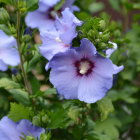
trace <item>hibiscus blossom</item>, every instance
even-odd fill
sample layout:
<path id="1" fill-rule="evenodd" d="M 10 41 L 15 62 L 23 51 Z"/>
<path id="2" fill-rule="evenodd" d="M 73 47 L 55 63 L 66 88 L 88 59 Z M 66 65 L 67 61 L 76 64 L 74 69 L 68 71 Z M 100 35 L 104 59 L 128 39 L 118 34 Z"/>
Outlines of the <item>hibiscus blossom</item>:
<path id="1" fill-rule="evenodd" d="M 67 8 L 62 12 L 62 17 L 60 18 L 57 17 L 56 21 L 55 22 L 55 30 L 51 31 L 42 32 L 41 34 L 42 46 L 39 48 L 41 53 L 46 59 L 50 60 L 56 53 L 63 52 L 70 48 L 72 40 L 77 36 L 76 27 L 81 25 L 82 23 L 82 22 L 78 20 L 70 10 L 71 9 Z"/>
<path id="2" fill-rule="evenodd" d="M 67 50 L 66 52 L 56 54 L 52 59 L 50 62 L 51 71 L 50 74 L 50 80 L 56 89 L 57 88 L 59 94 L 63 96 L 67 99 L 78 99 L 85 102 L 89 103 L 93 103 L 101 99 L 105 96 L 107 91 L 112 87 L 114 70 L 113 64 L 111 60 L 102 56 L 98 54 L 94 45 L 87 39 L 82 39 L 80 47 Z"/>
<path id="3" fill-rule="evenodd" d="M 21 136 L 23 138 L 25 138 L 25 134 L 27 136 L 32 136 L 36 138 L 39 138 L 42 132 L 43 134 L 45 131 L 44 129 L 33 125 L 30 121 L 24 119 L 16 123 L 12 121 L 12 120 L 7 117 L 3 117 L 1 121 L 0 122 L 0 136 L 1 140 L 21 140 Z"/>
<path id="4" fill-rule="evenodd" d="M 0 46 L 0 70 L 3 71 L 7 70 L 8 66 L 8 65 L 13 66 L 17 66 L 20 62 L 19 54 L 17 48 L 16 49 L 17 45 L 16 40 L 15 38 L 11 36 L 7 36 L 1 29 L 0 32 L 0 43 L 1 41 Z"/>
<path id="5" fill-rule="evenodd" d="M 57 13 L 62 13 L 59 11 L 66 9 L 64 8 L 68 7 L 72 10 L 70 11 L 77 10 L 79 9 L 75 6 L 72 6 L 72 5 L 74 1 L 74 0 L 70 1 L 72 0 L 66 0 L 66 1 L 62 7 L 63 8 L 58 11 L 55 11 L 54 6 L 61 0 L 39 0 L 39 8 L 36 10 L 32 12 L 29 12 L 26 17 L 25 21 L 28 26 L 32 28 L 38 28 L 40 31 L 41 32 L 45 30 L 47 30 L 52 31 L 54 28 L 54 24 L 56 17 Z"/>

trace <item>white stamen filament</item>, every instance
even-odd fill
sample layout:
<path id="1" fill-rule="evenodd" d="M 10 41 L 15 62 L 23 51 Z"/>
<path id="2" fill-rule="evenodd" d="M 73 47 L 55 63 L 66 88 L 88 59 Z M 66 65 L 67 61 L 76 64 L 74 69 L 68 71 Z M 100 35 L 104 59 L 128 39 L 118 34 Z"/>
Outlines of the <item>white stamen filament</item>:
<path id="1" fill-rule="evenodd" d="M 87 61 L 83 62 L 80 63 L 79 71 L 80 69 L 79 73 L 82 74 L 86 74 L 87 72 L 90 68 L 90 63 Z"/>

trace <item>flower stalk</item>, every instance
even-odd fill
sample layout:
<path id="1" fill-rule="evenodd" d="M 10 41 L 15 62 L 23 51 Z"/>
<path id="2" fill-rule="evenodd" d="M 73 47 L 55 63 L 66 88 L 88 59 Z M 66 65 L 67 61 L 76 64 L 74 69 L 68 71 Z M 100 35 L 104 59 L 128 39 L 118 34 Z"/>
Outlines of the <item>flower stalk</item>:
<path id="1" fill-rule="evenodd" d="M 28 79 L 26 72 L 24 68 L 24 60 L 22 54 L 21 42 L 20 37 L 20 32 L 21 18 L 21 14 L 19 10 L 17 10 L 17 29 L 16 27 L 17 35 L 17 42 L 18 50 L 20 58 L 20 65 L 22 73 L 22 74 L 24 81 L 25 87 L 28 92 L 28 93 L 32 94 L 32 90 L 29 82 Z"/>

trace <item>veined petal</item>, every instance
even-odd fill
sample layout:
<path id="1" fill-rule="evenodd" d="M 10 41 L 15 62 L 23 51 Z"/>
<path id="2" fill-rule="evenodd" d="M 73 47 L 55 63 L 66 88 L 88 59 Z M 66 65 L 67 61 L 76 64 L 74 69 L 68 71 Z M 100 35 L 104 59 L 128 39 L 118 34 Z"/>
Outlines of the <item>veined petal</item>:
<path id="1" fill-rule="evenodd" d="M 84 76 L 83 76 L 80 81 L 80 83 L 78 89 L 78 99 L 87 103 L 93 103 L 101 99 L 105 96 L 107 91 L 112 87 L 112 84 L 113 78 L 105 78 L 94 72 L 89 76 L 88 77 Z"/>
<path id="2" fill-rule="evenodd" d="M 1 121 L 0 122 L 0 136 L 1 140 L 21 140 L 21 138 L 19 137 L 25 138 L 24 135 L 31 136 L 38 138 L 40 137 L 40 134 L 45 132 L 45 130 L 44 129 L 33 125 L 30 121 L 26 120 L 22 120 L 18 122 L 17 123 L 12 121 L 12 120 L 7 117 L 3 117 Z"/>
<path id="3" fill-rule="evenodd" d="M 119 66 L 115 65 L 116 64 L 113 64 L 114 72 L 113 74 L 117 74 L 118 73 L 124 69 L 124 66 L 123 65 Z"/>
<path id="4" fill-rule="evenodd" d="M 53 68 L 56 69 L 60 69 L 61 67 L 70 68 L 70 69 L 74 67 L 74 65 L 72 65 L 76 62 L 74 61 L 78 61 L 80 58 L 75 50 L 76 49 L 70 49 L 65 52 L 59 53 L 54 56 L 50 62 L 50 66 L 53 70 Z"/>
<path id="5" fill-rule="evenodd" d="M 80 47 L 77 47 L 76 50 L 80 55 L 81 57 L 90 58 L 94 56 L 97 52 L 95 46 L 87 39 L 85 38 L 81 40 L 81 44 Z"/>
<path id="6" fill-rule="evenodd" d="M 39 6 L 38 11 L 43 12 L 45 12 L 49 10 L 50 6 L 43 3 L 44 2 L 39 2 Z"/>
<path id="7" fill-rule="evenodd" d="M 13 66 L 17 66 L 20 62 L 19 54 L 16 48 L 6 48 L 4 49 L 0 49 L 0 58 L 5 64 Z"/>
<path id="8" fill-rule="evenodd" d="M 50 19 L 49 18 L 47 14 L 47 12 L 41 12 L 38 10 L 31 12 L 28 13 L 25 19 L 26 24 L 30 27 L 33 28 L 37 28 L 41 31 L 48 30 L 53 30 L 54 28 L 54 21 Z"/>
<path id="9" fill-rule="evenodd" d="M 18 123 L 18 124 L 16 128 L 20 133 L 21 135 L 22 133 L 28 136 L 32 136 L 37 137 L 39 138 L 41 133 L 45 133 L 45 130 L 44 129 L 33 125 L 30 121 L 24 119 L 22 120 Z"/>
<path id="10" fill-rule="evenodd" d="M 93 57 L 92 62 L 93 60 L 94 66 L 93 71 L 97 73 L 103 77 L 108 78 L 112 78 L 113 76 L 114 70 L 112 61 L 110 59 L 103 57 L 99 55 L 95 56 L 97 57 Z"/>
<path id="11" fill-rule="evenodd" d="M 72 41 L 77 35 L 76 29 L 74 27 L 70 27 L 72 28 L 68 30 L 61 34 L 60 35 L 61 40 L 66 44 L 69 44 L 67 45 L 71 44 Z"/>
<path id="12" fill-rule="evenodd" d="M 17 48 L 17 44 L 15 38 L 11 36 L 7 36 L 1 29 L 0 31 L 0 42 L 1 40 L 0 49 L 0 60 L 4 62 L 2 63 L 5 63 L 5 65 L 9 65 L 14 66 L 18 65 L 20 62 L 19 54 Z"/>
<path id="13" fill-rule="evenodd" d="M 55 25 L 58 31 L 63 33 L 64 32 L 71 29 L 71 27 L 75 28 L 76 30 L 76 26 L 81 26 L 82 24 L 82 22 L 77 18 L 75 16 L 70 10 L 71 9 L 67 8 L 62 12 L 62 16 L 60 19 L 57 15 L 56 18 Z"/>
<path id="14" fill-rule="evenodd" d="M 76 70 L 74 66 L 74 62 L 79 58 L 77 58 L 75 50 L 71 49 L 73 50 L 68 50 L 67 52 L 63 53 L 56 54 L 50 62 L 50 66 L 52 69 L 50 75 L 50 80 L 52 84 L 53 84 L 55 88 L 57 88 L 59 94 L 63 96 L 67 99 L 77 99 L 78 87 L 80 78 L 77 75 Z"/>
<path id="15" fill-rule="evenodd" d="M 77 92 L 78 94 L 78 89 L 79 81 L 78 77 L 76 78 L 74 74 L 75 74 L 75 71 L 74 70 L 70 70 L 62 73 L 61 71 L 57 70 L 52 70 L 50 74 L 50 80 L 52 84 L 53 84 L 55 88 L 57 88 L 59 94 L 63 96 L 65 97 L 63 98 L 70 99 L 78 99 Z M 68 77 L 66 78 L 63 77 Z M 62 70 L 63 72 L 63 69 Z"/>
<path id="16" fill-rule="evenodd" d="M 16 129 L 17 124 L 15 123 L 7 117 L 3 117 L 1 121 L 0 122 L 0 138 L 3 140 L 20 140 L 19 136 L 20 134 Z"/>
<path id="17" fill-rule="evenodd" d="M 9 68 L 8 67 L 1 59 L 0 61 L 0 71 L 5 71 Z"/>
<path id="18" fill-rule="evenodd" d="M 61 20 L 65 23 L 73 24 L 73 23 L 78 26 L 81 26 L 82 24 L 82 22 L 77 18 L 75 16 L 70 10 L 69 8 L 64 8 L 66 9 L 62 12 L 62 16 Z"/>
<path id="19" fill-rule="evenodd" d="M 63 52 L 67 50 L 69 48 L 64 46 L 66 45 L 62 42 L 58 42 L 53 39 L 49 39 L 51 40 L 48 40 L 48 42 L 39 47 L 40 52 L 45 58 L 49 60 L 53 58 L 52 57 L 56 54 L 60 52 Z"/>
<path id="20" fill-rule="evenodd" d="M 69 49 L 70 48 L 70 44 L 65 44 L 67 43 L 63 41 L 59 36 L 59 32 L 58 32 L 54 30 L 51 32 L 45 32 L 41 33 L 41 38 L 43 43 L 42 46 L 39 47 L 41 53 L 45 58 L 49 60 L 56 54 L 60 52 L 63 52 Z"/>
<path id="21" fill-rule="evenodd" d="M 14 37 L 6 35 L 1 29 L 0 31 L 0 50 L 1 48 L 5 48 L 9 47 L 7 48 L 12 47 L 17 47 L 16 39 Z M 0 53 L 1 55 L 1 51 Z"/>

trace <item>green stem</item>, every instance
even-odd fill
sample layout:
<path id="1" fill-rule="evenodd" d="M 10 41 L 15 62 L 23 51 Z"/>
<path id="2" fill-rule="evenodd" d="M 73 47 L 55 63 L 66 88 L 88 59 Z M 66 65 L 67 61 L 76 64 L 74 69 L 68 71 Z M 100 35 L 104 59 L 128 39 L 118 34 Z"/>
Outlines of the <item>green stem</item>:
<path id="1" fill-rule="evenodd" d="M 22 73 L 22 75 L 23 77 L 26 90 L 31 94 L 32 94 L 32 90 L 30 85 L 28 81 L 27 75 L 24 68 L 24 60 L 22 55 L 22 51 L 20 37 L 20 30 L 21 20 L 20 22 L 21 18 L 21 14 L 19 10 L 17 12 L 17 44 L 20 57 L 20 65 Z"/>

